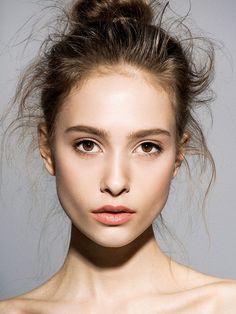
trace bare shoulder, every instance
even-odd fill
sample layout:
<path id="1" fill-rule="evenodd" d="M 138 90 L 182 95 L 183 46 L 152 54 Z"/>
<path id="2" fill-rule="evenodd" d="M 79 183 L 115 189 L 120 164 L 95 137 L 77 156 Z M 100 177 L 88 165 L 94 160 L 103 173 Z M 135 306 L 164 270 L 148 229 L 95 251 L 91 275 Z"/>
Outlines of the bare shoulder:
<path id="1" fill-rule="evenodd" d="M 45 313 L 49 314 L 50 313 L 49 309 L 50 307 L 48 306 L 50 302 L 48 302 L 47 295 L 47 291 L 48 283 L 46 283 L 41 286 L 36 288 L 31 291 L 13 298 L 5 300 L 0 302 L 0 314 L 33 314 L 31 313 L 38 314 Z"/>
<path id="2" fill-rule="evenodd" d="M 0 304 L 0 314 L 26 314 L 23 310 L 18 301 L 14 300 L 9 300 L 5 301 L 1 301 Z"/>
<path id="3" fill-rule="evenodd" d="M 36 314 L 43 313 L 47 313 L 42 309 L 46 306 L 39 306 L 39 301 L 37 300 L 26 299 L 19 297 L 14 297 L 16 298 L 9 299 L 5 301 L 1 301 L 0 304 L 0 314 L 32 314 L 32 313 Z"/>
<path id="4" fill-rule="evenodd" d="M 70 313 L 70 314 L 74 313 L 78 314 L 79 313 L 96 313 L 90 309 L 93 307 L 91 306 L 90 302 L 85 303 L 83 302 L 64 301 L 59 300 L 55 301 L 47 300 L 33 299 L 17 298 L 17 299 L 0 302 L 0 314 L 61 314 Z"/>
<path id="5" fill-rule="evenodd" d="M 227 313 L 231 314 L 232 313 L 236 313 L 236 281 L 234 280 L 219 280 L 219 281 L 215 283 L 212 287 L 213 291 L 217 297 L 218 299 L 219 305 L 222 309 L 224 312 L 222 313 Z"/>
<path id="6" fill-rule="evenodd" d="M 198 286 L 191 290 L 191 288 L 189 292 L 195 300 L 199 300 L 199 309 L 202 304 L 202 308 L 209 308 L 209 313 L 217 314 L 219 313 L 236 314 L 236 280 L 224 279 L 207 276 L 206 281 L 203 285 Z"/>
<path id="7" fill-rule="evenodd" d="M 38 314 L 49 314 L 53 313 L 62 314 L 60 307 L 62 307 L 65 312 L 64 304 L 61 302 L 54 302 L 55 291 L 58 290 L 59 285 L 61 277 L 57 273 L 46 282 L 30 291 L 16 297 L 0 302 L 0 314 L 33 314 L 31 313 Z"/>
<path id="8" fill-rule="evenodd" d="M 0 314 L 53 314 L 58 313 L 56 314 L 61 314 L 65 312 L 65 308 L 64 305 L 61 309 L 61 305 L 59 301 L 57 305 L 54 302 L 38 300 L 36 299 L 32 299 L 17 298 L 9 300 L 1 302 L 0 303 Z"/>
<path id="9" fill-rule="evenodd" d="M 207 307 L 208 311 L 204 313 L 228 313 L 226 314 L 236 313 L 236 280 L 222 278 L 211 276 L 193 269 L 181 264 L 174 263 L 173 274 L 176 280 L 178 289 L 173 293 L 177 308 L 179 304 L 188 310 L 186 312 L 197 313 L 203 309 Z"/>
<path id="10" fill-rule="evenodd" d="M 170 313 L 186 313 L 196 314 L 200 313 L 215 314 L 227 313 L 228 314 L 236 314 L 236 281 L 232 280 L 224 279 L 208 276 L 206 274 L 206 278 L 204 278 L 204 283 L 179 292 L 175 294 L 168 296 L 165 300 L 165 304 L 169 304 L 171 306 L 168 309 Z"/>

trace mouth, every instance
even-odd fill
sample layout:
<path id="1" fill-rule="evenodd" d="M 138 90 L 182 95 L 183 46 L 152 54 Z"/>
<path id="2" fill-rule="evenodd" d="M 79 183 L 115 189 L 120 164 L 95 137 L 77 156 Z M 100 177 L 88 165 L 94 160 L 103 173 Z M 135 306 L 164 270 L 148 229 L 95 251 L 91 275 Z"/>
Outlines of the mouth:
<path id="1" fill-rule="evenodd" d="M 107 205 L 92 211 L 92 213 L 93 217 L 99 222 L 106 225 L 119 225 L 123 224 L 127 222 L 134 217 L 135 211 L 131 209 L 124 206 L 117 206 Z"/>
<path id="2" fill-rule="evenodd" d="M 92 211 L 94 213 L 114 213 L 112 214 L 121 213 L 135 213 L 135 211 L 127 207 L 121 205 L 117 206 L 110 205 L 106 205 L 104 206 Z"/>

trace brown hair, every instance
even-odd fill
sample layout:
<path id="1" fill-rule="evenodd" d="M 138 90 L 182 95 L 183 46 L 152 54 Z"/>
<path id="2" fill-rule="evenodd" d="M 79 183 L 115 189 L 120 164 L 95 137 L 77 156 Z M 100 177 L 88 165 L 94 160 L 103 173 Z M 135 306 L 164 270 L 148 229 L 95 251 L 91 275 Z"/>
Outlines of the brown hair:
<path id="1" fill-rule="evenodd" d="M 211 42 L 202 38 L 194 38 L 186 26 L 178 19 L 173 23 L 164 23 L 164 17 L 168 4 L 162 4 L 157 1 L 148 2 L 143 0 L 76 0 L 67 14 L 67 21 L 62 32 L 49 36 L 43 44 L 37 60 L 29 66 L 19 83 L 13 103 L 19 103 L 17 118 L 9 125 L 8 130 L 12 129 L 16 130 L 20 127 L 28 131 L 30 126 L 36 131 L 39 124 L 45 121 L 48 133 L 48 141 L 52 143 L 57 116 L 65 99 L 72 89 L 76 86 L 94 70 L 101 66 L 108 69 L 118 65 L 127 64 L 151 74 L 155 76 L 162 85 L 170 93 L 176 114 L 177 138 L 177 145 L 185 132 L 191 136 L 186 148 L 187 154 L 198 156 L 203 170 L 209 160 L 212 170 L 209 188 L 215 174 L 214 162 L 206 144 L 205 138 L 201 126 L 195 116 L 195 109 L 203 105 L 207 105 L 210 99 L 209 86 L 213 76 L 213 50 Z M 174 30 L 182 28 L 182 33 L 177 34 Z M 185 160 L 187 167 L 189 167 L 186 158 Z M 34 145 L 38 142 L 34 140 Z"/>

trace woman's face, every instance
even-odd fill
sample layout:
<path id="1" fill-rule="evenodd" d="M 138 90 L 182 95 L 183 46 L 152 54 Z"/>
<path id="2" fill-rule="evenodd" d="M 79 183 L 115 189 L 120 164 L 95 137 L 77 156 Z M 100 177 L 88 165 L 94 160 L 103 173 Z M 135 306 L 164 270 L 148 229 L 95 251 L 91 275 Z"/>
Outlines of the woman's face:
<path id="1" fill-rule="evenodd" d="M 176 163 L 175 126 L 174 112 L 167 94 L 159 85 L 155 86 L 146 80 L 144 74 L 138 71 L 134 71 L 128 75 L 112 73 L 90 77 L 79 89 L 75 89 L 68 97 L 58 117 L 56 126 L 54 160 L 56 181 L 58 196 L 63 207 L 75 226 L 94 242 L 106 247 L 119 247 L 127 244 L 134 240 L 149 227 L 162 210 L 166 202 Z M 91 212 L 105 205 L 122 205 L 135 211 L 130 220 L 123 223 L 107 224 L 96 220 Z"/>

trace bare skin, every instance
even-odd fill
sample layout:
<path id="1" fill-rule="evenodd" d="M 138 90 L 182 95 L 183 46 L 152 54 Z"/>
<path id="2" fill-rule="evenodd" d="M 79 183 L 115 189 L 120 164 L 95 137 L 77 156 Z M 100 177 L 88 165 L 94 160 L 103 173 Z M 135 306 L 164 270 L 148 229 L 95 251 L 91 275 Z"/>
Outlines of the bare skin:
<path id="1" fill-rule="evenodd" d="M 110 313 L 121 314 L 141 314 L 145 313 L 150 314 L 169 313 L 167 314 L 202 313 L 212 314 L 219 313 L 235 314 L 236 302 L 236 285 L 234 281 L 221 279 L 205 275 L 194 271 L 182 265 L 172 262 L 163 254 L 158 256 L 163 263 L 147 264 L 144 265 L 151 268 L 144 275 L 158 273 L 154 271 L 155 265 L 160 271 L 160 264 L 161 264 L 163 274 L 149 283 L 145 281 L 145 277 L 133 275 L 134 280 L 124 280 L 121 287 L 119 278 L 114 276 L 117 271 L 119 277 L 127 268 L 131 279 L 132 275 L 131 268 L 147 254 L 153 254 L 157 257 L 160 252 L 152 235 L 151 229 L 146 234 L 142 235 L 141 246 L 139 241 L 137 249 L 131 256 L 124 258 L 119 263 L 123 265 L 106 265 L 111 263 L 106 261 L 97 263 L 88 251 L 85 253 L 83 248 L 75 249 L 72 245 L 67 259 L 62 269 L 49 281 L 44 285 L 24 295 L 11 300 L 0 303 L 0 314 L 16 314 L 27 313 L 44 314 L 74 314 L 78 313 L 99 314 L 106 314 Z M 106 296 L 102 296 L 95 291 L 92 291 L 92 287 L 81 276 L 88 266 L 93 264 L 93 268 L 102 272 L 102 269 L 114 268 L 110 275 L 102 277 L 111 280 L 111 286 L 115 292 L 111 291 Z M 125 289 L 130 289 L 128 293 Z"/>
<path id="2" fill-rule="evenodd" d="M 116 314 L 201 313 L 236 313 L 236 283 L 232 280 L 225 280 L 205 275 L 173 261 L 161 251 L 155 239 L 151 224 L 160 213 L 167 199 L 172 179 L 176 176 L 184 154 L 184 146 L 187 136 L 183 137 L 180 152 L 176 152 L 176 135 L 174 111 L 167 93 L 147 74 L 126 66 L 125 69 L 120 68 L 113 72 L 90 77 L 81 87 L 71 93 L 58 117 L 55 136 L 54 155 L 46 143 L 43 125 L 39 133 L 39 146 L 47 171 L 56 178 L 58 196 L 62 206 L 73 223 L 71 243 L 68 255 L 62 269 L 46 283 L 40 287 L 22 296 L 0 303 L 0 314 L 28 313 L 53 314 L 76 314 L 80 313 L 97 314 L 112 313 Z M 105 204 L 124 205 L 136 210 L 133 219 L 123 224 L 114 226 L 104 224 L 91 218 L 91 210 L 99 207 Z M 74 125 L 88 125 L 109 132 L 109 138 L 79 130 L 67 131 Z M 160 131 L 137 138 L 137 131 L 156 128 Z M 142 143 L 153 143 L 151 151 L 146 151 Z M 89 145 L 82 146 L 81 140 L 90 141 Z M 131 133 L 136 135 L 128 138 Z"/>

